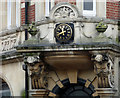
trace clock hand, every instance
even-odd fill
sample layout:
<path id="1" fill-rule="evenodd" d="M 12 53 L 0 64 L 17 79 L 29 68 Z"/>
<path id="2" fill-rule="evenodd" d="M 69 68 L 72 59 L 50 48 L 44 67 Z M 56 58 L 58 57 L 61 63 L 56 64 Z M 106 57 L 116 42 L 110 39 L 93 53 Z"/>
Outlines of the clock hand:
<path id="1" fill-rule="evenodd" d="M 61 32 L 64 36 L 64 28 L 62 26 L 62 32 Z"/>
<path id="2" fill-rule="evenodd" d="M 67 31 L 64 31 L 60 32 L 58 35 L 57 33 L 58 36 L 62 34 L 65 35 L 63 34 Z"/>
<path id="3" fill-rule="evenodd" d="M 66 31 L 64 31 L 65 26 L 63 24 L 62 32 L 64 32 L 63 34 L 64 36 Z"/>

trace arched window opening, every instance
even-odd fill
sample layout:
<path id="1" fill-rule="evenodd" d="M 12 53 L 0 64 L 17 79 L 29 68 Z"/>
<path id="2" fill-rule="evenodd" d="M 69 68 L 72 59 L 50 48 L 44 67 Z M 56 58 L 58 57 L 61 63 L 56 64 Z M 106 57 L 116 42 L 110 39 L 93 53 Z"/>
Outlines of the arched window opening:
<path id="1" fill-rule="evenodd" d="M 85 86 L 86 80 L 79 78 L 78 77 L 77 82 L 76 84 L 71 84 L 69 81 L 69 79 L 64 79 L 66 80 L 61 81 L 64 86 L 65 87 L 61 88 L 57 85 L 53 88 L 52 93 L 56 94 L 57 95 L 61 98 L 71 98 L 78 97 L 82 98 L 80 97 L 92 98 L 93 96 L 91 95 L 95 92 L 94 87 L 91 83 L 88 88 L 86 87 Z"/>
<path id="2" fill-rule="evenodd" d="M 7 97 L 11 96 L 11 94 L 10 89 L 8 85 L 4 80 L 0 78 L 0 94 L 3 98 L 3 96 L 7 96 Z"/>

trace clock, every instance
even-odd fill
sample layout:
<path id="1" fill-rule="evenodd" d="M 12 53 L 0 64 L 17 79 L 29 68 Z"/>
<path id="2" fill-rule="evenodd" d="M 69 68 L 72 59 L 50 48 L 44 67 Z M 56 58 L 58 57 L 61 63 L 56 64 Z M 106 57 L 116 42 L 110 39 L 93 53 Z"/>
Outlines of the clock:
<path id="1" fill-rule="evenodd" d="M 55 38 L 57 43 L 65 44 L 69 44 L 69 43 L 73 42 L 74 38 L 74 25 L 71 23 L 59 23 L 61 24 L 56 24 L 55 31 L 54 32 Z"/>

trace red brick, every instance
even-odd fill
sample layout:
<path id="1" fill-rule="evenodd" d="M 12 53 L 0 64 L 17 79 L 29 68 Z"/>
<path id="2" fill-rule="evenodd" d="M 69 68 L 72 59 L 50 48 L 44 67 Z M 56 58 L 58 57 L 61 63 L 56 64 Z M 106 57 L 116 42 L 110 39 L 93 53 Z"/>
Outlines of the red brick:
<path id="1" fill-rule="evenodd" d="M 119 6 L 119 2 L 116 0 L 107 0 L 106 13 L 106 17 L 110 19 L 118 19 L 119 17 L 119 11 L 120 7 Z"/>
<path id="2" fill-rule="evenodd" d="M 21 0 L 21 3 L 25 3 L 25 0 Z"/>
<path id="3" fill-rule="evenodd" d="M 32 5 L 28 7 L 28 23 L 33 23 L 31 22 L 35 21 L 35 5 Z M 21 11 L 21 25 L 24 24 L 25 24 L 25 8 L 22 8 Z"/>

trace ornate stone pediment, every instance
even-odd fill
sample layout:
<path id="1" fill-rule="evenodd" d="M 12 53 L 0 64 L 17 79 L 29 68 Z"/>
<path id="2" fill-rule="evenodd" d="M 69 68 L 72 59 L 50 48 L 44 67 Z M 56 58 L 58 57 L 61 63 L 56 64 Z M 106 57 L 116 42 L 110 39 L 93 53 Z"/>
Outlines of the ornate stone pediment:
<path id="1" fill-rule="evenodd" d="M 77 9 L 74 5 L 67 3 L 61 3 L 57 5 L 51 10 L 50 14 L 50 18 L 53 19 L 59 19 L 60 18 L 64 19 L 67 18 L 65 19 L 70 18 L 77 18 L 79 14 Z"/>

